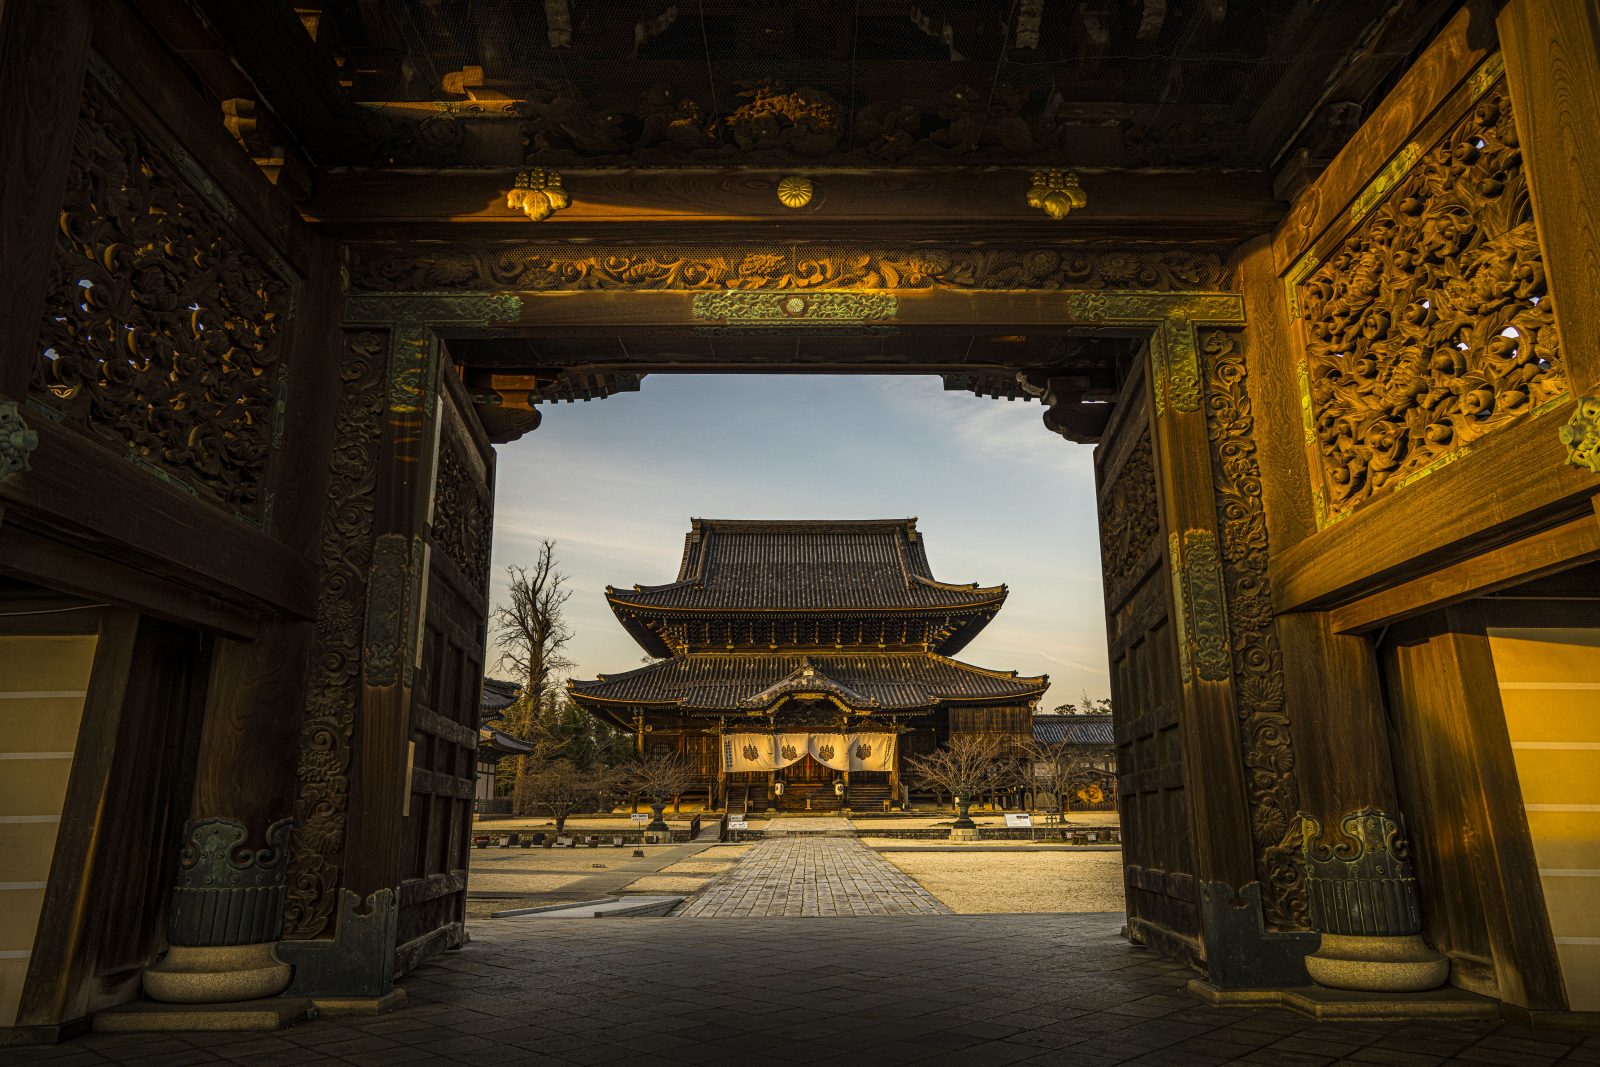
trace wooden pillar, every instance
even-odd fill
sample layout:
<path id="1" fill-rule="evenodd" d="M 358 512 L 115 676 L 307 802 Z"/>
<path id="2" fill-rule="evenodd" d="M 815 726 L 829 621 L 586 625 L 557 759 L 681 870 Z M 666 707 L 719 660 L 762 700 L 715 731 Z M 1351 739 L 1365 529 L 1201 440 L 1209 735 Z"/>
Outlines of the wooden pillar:
<path id="1" fill-rule="evenodd" d="M 20 402 L 27 395 L 46 290 L 52 276 L 50 268 L 89 52 L 96 3 L 92 0 L 62 0 L 54 3 L 7 2 L 0 5 L 0 98 L 8 102 L 0 117 L 0 262 L 6 265 L 7 283 L 0 287 L 0 398 Z"/>
<path id="2" fill-rule="evenodd" d="M 1194 824 L 1194 876 L 1201 886 L 1218 883 L 1236 890 L 1255 879 L 1254 852 L 1240 750 L 1229 649 L 1210 444 L 1200 382 L 1198 340 L 1191 322 L 1169 319 L 1152 336 L 1150 381 L 1156 413 L 1151 423 L 1162 525 L 1168 536 L 1167 562 L 1173 576 L 1173 618 L 1180 621 L 1179 655 L 1182 684 L 1180 722 L 1187 790 Z"/>
<path id="3" fill-rule="evenodd" d="M 725 726 L 719 722 L 716 735 L 716 748 L 715 759 L 717 768 L 716 783 L 716 799 L 711 806 L 726 809 L 728 805 L 727 784 L 727 770 L 725 758 L 726 747 L 724 741 Z"/>
<path id="4" fill-rule="evenodd" d="M 1416 805 L 1418 876 L 1431 907 L 1424 914 L 1425 930 L 1436 944 L 1454 957 L 1454 984 L 1530 1010 L 1566 1008 L 1559 969 L 1482 607 L 1467 602 L 1393 627 L 1382 648 L 1398 736 L 1413 756 L 1406 764 L 1407 787 Z M 1482 947 L 1487 947 L 1491 967 L 1482 974 Z"/>
<path id="5" fill-rule="evenodd" d="M 1600 312 L 1593 295 L 1600 287 L 1600 172 L 1593 163 L 1600 151 L 1600 22 L 1592 0 L 1512 0 L 1500 10 L 1496 22 L 1517 129 L 1538 229 L 1548 287 L 1554 300 L 1564 362 L 1574 394 L 1600 393 Z"/>

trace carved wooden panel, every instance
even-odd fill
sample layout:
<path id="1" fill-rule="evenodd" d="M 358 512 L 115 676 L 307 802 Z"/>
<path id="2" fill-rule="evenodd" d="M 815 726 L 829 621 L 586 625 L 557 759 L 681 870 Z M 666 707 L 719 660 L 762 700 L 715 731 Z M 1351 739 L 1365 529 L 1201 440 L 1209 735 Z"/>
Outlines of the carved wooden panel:
<path id="1" fill-rule="evenodd" d="M 1267 924 L 1280 929 L 1306 928 L 1305 874 L 1300 851 L 1289 839 L 1298 831 L 1298 798 L 1289 718 L 1285 711 L 1282 659 L 1273 616 L 1268 567 L 1268 546 L 1253 414 L 1245 361 L 1237 334 L 1217 330 L 1202 337 L 1202 360 L 1206 383 L 1206 406 L 1216 499 L 1222 582 L 1227 618 L 1228 658 L 1233 679 L 1252 835 Z"/>
<path id="2" fill-rule="evenodd" d="M 1156 487 L 1150 435 L 1146 431 L 1137 441 L 1103 493 L 1100 510 L 1100 532 L 1103 572 L 1107 603 L 1121 603 L 1132 585 L 1148 567 L 1150 547 L 1159 540 L 1161 526 L 1156 501 Z"/>
<path id="3" fill-rule="evenodd" d="M 250 250 L 231 224 L 233 209 L 179 146 L 164 146 L 137 127 L 99 78 L 86 78 L 33 372 L 32 395 L 69 422 L 209 500 L 262 522 L 265 518 L 264 484 L 271 450 L 279 443 L 282 329 L 291 307 L 293 276 Z"/>
<path id="4" fill-rule="evenodd" d="M 305 939 L 328 933 L 337 902 L 351 783 L 352 738 L 359 696 L 368 575 L 372 562 L 375 499 L 388 370 L 389 334 L 375 331 L 347 334 L 343 353 L 337 425 L 320 546 L 323 567 L 318 601 L 314 652 L 301 735 L 284 936 Z"/>
<path id="5" fill-rule="evenodd" d="M 714 248 L 689 246 L 576 252 L 566 245 L 467 247 L 438 251 L 388 246 L 356 247 L 351 282 L 356 289 L 375 291 L 507 290 L 512 291 L 799 289 L 1145 289 L 1159 291 L 1218 291 L 1232 288 L 1232 273 L 1217 253 L 1204 250 L 1132 250 L 1113 247 L 950 248 L 853 248 L 793 246 Z"/>
<path id="6" fill-rule="evenodd" d="M 476 590 L 487 590 L 489 581 L 492 500 L 486 483 L 482 460 L 474 462 L 470 450 L 473 446 L 462 433 L 446 432 L 441 440 L 434 517 L 431 530 L 434 546 L 448 556 Z"/>
<path id="7" fill-rule="evenodd" d="M 1411 144 L 1357 201 L 1353 214 L 1377 203 L 1307 277 L 1290 286 L 1306 336 L 1305 407 L 1321 520 L 1329 521 L 1449 460 L 1478 437 L 1541 408 L 1567 389 L 1511 105 L 1502 79 L 1490 85 L 1440 141 L 1426 150 Z"/>

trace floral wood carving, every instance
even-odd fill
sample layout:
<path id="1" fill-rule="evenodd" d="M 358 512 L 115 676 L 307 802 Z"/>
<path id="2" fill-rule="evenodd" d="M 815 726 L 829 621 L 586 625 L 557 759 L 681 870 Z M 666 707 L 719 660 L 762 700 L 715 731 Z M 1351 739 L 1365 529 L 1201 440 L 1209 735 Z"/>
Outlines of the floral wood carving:
<path id="1" fill-rule="evenodd" d="M 0 403 L 0 482 L 13 475 L 30 470 L 29 455 L 38 448 L 38 433 L 29 428 L 20 413 L 19 405 L 14 402 Z"/>
<path id="2" fill-rule="evenodd" d="M 292 301 L 291 281 L 248 249 L 228 224 L 233 209 L 180 152 L 163 152 L 121 112 L 97 78 L 86 78 L 33 372 L 33 396 L 90 434 L 229 509 L 261 520 L 275 424 L 282 325 Z"/>
<path id="3" fill-rule="evenodd" d="M 1510 102 L 1503 81 L 1492 87 L 1454 128 L 1393 185 L 1385 198 L 1298 287 L 1298 301 L 1307 331 L 1308 444 L 1322 476 L 1326 519 L 1337 518 L 1368 500 L 1417 476 L 1485 434 L 1541 407 L 1567 389 Z"/>
<path id="4" fill-rule="evenodd" d="M 337 905 L 350 782 L 352 736 L 359 688 L 366 605 L 366 579 L 371 562 L 378 460 L 388 371 L 389 334 L 382 332 L 348 333 L 343 351 L 337 425 L 320 546 L 323 565 L 317 608 L 315 650 L 300 738 L 297 791 L 284 936 L 306 940 L 326 933 Z"/>
<path id="5" fill-rule="evenodd" d="M 1104 494 L 1100 510 L 1100 531 L 1107 605 L 1114 609 L 1121 605 L 1130 589 L 1141 577 L 1150 547 L 1160 536 L 1160 521 L 1157 503 L 1151 439 L 1147 428 L 1131 451 Z"/>
<path id="6" fill-rule="evenodd" d="M 353 288 L 371 292 L 433 292 L 457 290 L 525 291 L 795 289 L 1122 289 L 1165 291 L 1212 291 L 1233 289 L 1232 275 L 1218 254 L 1210 251 L 1172 250 L 1151 251 L 1096 247 L 992 249 L 953 248 L 899 249 L 773 247 L 754 251 L 697 247 L 582 254 L 554 244 L 467 248 L 438 253 L 384 245 L 354 249 Z"/>
<path id="7" fill-rule="evenodd" d="M 1307 929 L 1305 871 L 1295 816 L 1298 804 L 1289 720 L 1285 712 L 1281 652 L 1276 633 L 1267 568 L 1268 544 L 1245 360 L 1233 333 L 1213 331 L 1203 338 L 1208 434 L 1210 438 L 1232 673 L 1252 830 L 1266 922 L 1277 929 Z"/>
<path id="8" fill-rule="evenodd" d="M 1560 439 L 1568 448 L 1568 464 L 1585 468 L 1600 475 L 1600 396 L 1584 396 L 1579 398 L 1578 407 L 1567 423 L 1560 429 Z"/>
<path id="9" fill-rule="evenodd" d="M 431 529 L 433 543 L 451 559 L 479 593 L 486 594 L 488 589 L 492 511 L 490 493 L 463 450 L 464 446 L 454 433 L 442 433 L 433 523 Z"/>

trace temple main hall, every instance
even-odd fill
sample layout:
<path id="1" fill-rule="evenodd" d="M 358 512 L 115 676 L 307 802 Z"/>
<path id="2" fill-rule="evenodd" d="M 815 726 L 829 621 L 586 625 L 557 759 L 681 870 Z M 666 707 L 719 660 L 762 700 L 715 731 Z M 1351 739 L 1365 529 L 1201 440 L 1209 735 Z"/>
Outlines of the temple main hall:
<path id="1" fill-rule="evenodd" d="M 947 583 L 933 578 L 923 535 L 913 519 L 841 521 L 692 520 L 677 577 L 672 583 L 605 591 L 614 614 L 643 650 L 660 660 L 639 669 L 568 684 L 573 699 L 600 718 L 634 734 L 641 754 L 680 754 L 695 772 L 707 806 L 743 811 L 889 810 L 907 805 L 913 785 L 903 774 L 906 759 L 929 753 L 956 733 L 999 734 L 1020 743 L 1031 731 L 1031 716 L 1049 678 L 981 668 L 953 658 L 993 619 L 1005 602 L 1007 587 Z"/>

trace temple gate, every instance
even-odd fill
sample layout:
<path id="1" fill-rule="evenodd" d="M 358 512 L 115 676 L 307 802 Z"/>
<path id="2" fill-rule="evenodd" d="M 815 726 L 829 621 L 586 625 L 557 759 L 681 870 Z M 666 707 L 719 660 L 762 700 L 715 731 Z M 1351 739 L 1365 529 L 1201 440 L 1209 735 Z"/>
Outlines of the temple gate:
<path id="1" fill-rule="evenodd" d="M 1520 1015 L 1600 1010 L 1600 945 L 1578 872 L 1600 866 L 1594 741 L 1579 733 L 1597 671 L 1591 597 L 1600 591 L 1600 268 L 1593 251 L 1600 224 L 1600 32 L 1581 0 L 1381 5 L 1283 16 L 1262 63 L 1278 73 L 1259 110 L 1224 115 L 1183 97 L 1173 117 L 1142 103 L 972 103 L 954 90 L 910 119 L 884 98 L 849 120 L 869 141 L 838 144 L 846 112 L 817 92 L 767 90 L 713 117 L 652 89 L 625 122 L 563 87 L 508 85 L 469 63 L 412 100 L 375 45 L 345 47 L 321 6 L 63 0 L 0 6 L 0 123 L 0 249 L 11 272 L 0 303 L 0 657 L 59 638 L 52 683 L 0 684 L 20 715 L 82 717 L 65 760 L 17 751 L 51 810 L 7 793 L 0 841 L 33 875 L 0 893 L 33 919 L 0 954 L 0 1025 L 17 1039 L 59 1039 L 144 988 L 199 1000 L 185 975 L 203 973 L 241 997 L 290 990 L 337 1012 L 392 1004 L 395 977 L 461 940 L 477 680 L 483 664 L 494 451 L 538 427 L 538 405 L 636 389 L 645 375 L 713 370 L 941 374 L 950 389 L 1042 402 L 1045 426 L 1095 453 L 1132 937 L 1189 963 L 1214 1001 L 1281 999 L 1382 943 Z M 1128 44 L 1223 34 L 1198 4 L 1193 26 L 1127 26 Z M 1351 887 L 1380 885 L 1392 905 L 1371 913 L 1342 905 Z M 1111 63 L 1099 33 L 1073 31 L 1089 71 Z M 339 84 L 364 79 L 397 95 L 365 101 Z M 72 707 L 30 703 L 50 692 L 83 694 Z"/>

